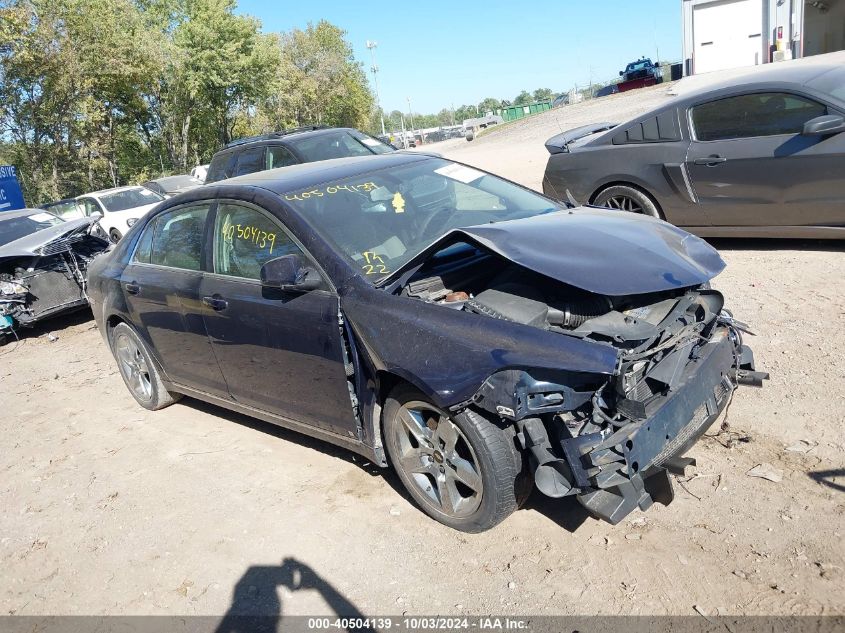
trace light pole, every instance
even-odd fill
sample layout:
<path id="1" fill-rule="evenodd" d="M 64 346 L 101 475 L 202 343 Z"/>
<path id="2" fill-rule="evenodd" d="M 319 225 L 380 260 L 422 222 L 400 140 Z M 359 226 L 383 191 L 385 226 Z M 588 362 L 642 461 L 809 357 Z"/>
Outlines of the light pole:
<path id="1" fill-rule="evenodd" d="M 407 100 L 409 108 L 409 119 L 412 132 L 415 138 L 415 127 L 414 123 L 410 97 L 408 95 Z"/>
<path id="2" fill-rule="evenodd" d="M 377 77 L 378 67 L 376 63 L 374 50 L 378 45 L 376 41 L 367 40 L 366 47 L 370 50 L 372 63 L 371 70 L 373 74 L 377 101 L 377 106 L 379 111 L 381 124 L 382 136 L 386 134 L 384 122 L 383 111 L 380 104 L 380 97 Z"/>

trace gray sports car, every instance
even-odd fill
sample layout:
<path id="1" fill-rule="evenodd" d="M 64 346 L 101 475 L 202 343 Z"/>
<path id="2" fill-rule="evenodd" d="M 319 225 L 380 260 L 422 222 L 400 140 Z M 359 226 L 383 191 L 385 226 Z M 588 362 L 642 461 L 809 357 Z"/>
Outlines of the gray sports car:
<path id="1" fill-rule="evenodd" d="M 624 124 L 600 123 L 570 130 L 551 138 L 545 143 L 550 155 L 543 182 L 544 192 L 551 197 L 657 216 L 702 236 L 845 238 L 845 53 L 835 53 L 805 60 L 777 64 L 670 99 L 662 106 Z"/>

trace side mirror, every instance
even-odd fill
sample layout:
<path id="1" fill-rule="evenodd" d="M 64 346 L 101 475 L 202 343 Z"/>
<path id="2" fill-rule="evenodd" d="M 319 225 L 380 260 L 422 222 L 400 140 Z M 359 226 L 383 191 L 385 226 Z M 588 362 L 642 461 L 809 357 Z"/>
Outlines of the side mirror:
<path id="1" fill-rule="evenodd" d="M 808 136 L 820 136 L 837 134 L 845 131 L 845 118 L 839 115 L 824 115 L 811 119 L 805 123 L 803 129 L 802 134 Z"/>
<path id="2" fill-rule="evenodd" d="M 284 290 L 305 292 L 319 288 L 323 284 L 319 274 L 315 269 L 302 265 L 301 258 L 295 254 L 280 257 L 267 261 L 260 270 L 260 279 L 262 286 Z"/>

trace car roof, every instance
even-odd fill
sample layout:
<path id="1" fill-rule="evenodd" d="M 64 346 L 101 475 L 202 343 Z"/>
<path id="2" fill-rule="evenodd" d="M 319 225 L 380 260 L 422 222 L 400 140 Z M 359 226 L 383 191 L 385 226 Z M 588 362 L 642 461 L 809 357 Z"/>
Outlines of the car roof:
<path id="1" fill-rule="evenodd" d="M 788 61 L 755 66 L 729 73 L 730 77 L 708 81 L 707 75 L 694 75 L 697 80 L 708 82 L 703 86 L 686 91 L 678 90 L 678 96 L 685 100 L 689 99 L 693 100 L 711 93 L 730 88 L 738 89 L 755 88 L 765 88 L 767 84 L 777 84 L 790 83 L 798 85 L 804 85 L 830 71 L 840 69 L 845 63 L 845 52 L 840 52 Z M 682 89 L 683 79 L 676 87 Z"/>
<path id="2" fill-rule="evenodd" d="M 144 187 L 140 185 L 131 185 L 125 186 L 117 187 L 89 192 L 76 197 L 77 199 L 88 196 L 92 196 L 97 197 L 114 193 L 136 189 L 143 189 Z"/>
<path id="3" fill-rule="evenodd" d="M 327 135 L 339 132 L 346 132 L 353 131 L 353 128 L 343 127 L 324 127 L 322 128 L 294 129 L 294 130 L 265 134 L 254 137 L 250 137 L 242 139 L 236 139 L 217 152 L 218 153 L 227 153 L 234 150 L 255 145 L 278 143 L 291 139 Z"/>
<path id="4" fill-rule="evenodd" d="M 224 180 L 210 185 L 246 185 L 264 188 L 278 194 L 282 194 L 333 181 L 340 181 L 377 170 L 430 160 L 435 157 L 426 154 L 396 152 L 385 154 L 340 158 L 300 164 L 252 173 Z"/>
<path id="5" fill-rule="evenodd" d="M 199 185 L 199 181 L 189 174 L 182 174 L 178 175 L 167 176 L 151 180 L 146 182 L 156 183 L 160 185 L 165 185 L 189 182 L 190 183 L 197 182 Z"/>

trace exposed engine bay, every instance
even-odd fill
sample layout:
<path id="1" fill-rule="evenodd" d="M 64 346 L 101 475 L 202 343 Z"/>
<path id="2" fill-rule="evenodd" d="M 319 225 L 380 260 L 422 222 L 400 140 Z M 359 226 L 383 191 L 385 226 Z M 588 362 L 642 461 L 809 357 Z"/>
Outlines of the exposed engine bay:
<path id="1" fill-rule="evenodd" d="M 88 305 L 87 286 L 88 266 L 92 260 L 111 246 L 105 237 L 85 223 L 81 223 L 79 227 L 68 233 L 62 234 L 31 249 L 15 249 L 15 242 L 6 245 L 0 263 L 0 335 L 12 331 L 19 326 L 28 326 L 58 313 L 82 307 Z"/>
<path id="2" fill-rule="evenodd" d="M 754 371 L 751 350 L 742 344 L 742 333 L 748 329 L 724 309 L 724 297 L 706 284 L 644 294 L 608 296 L 590 292 L 542 275 L 507 260 L 475 249 L 427 263 L 400 289 L 403 295 L 452 309 L 533 327 L 616 349 L 618 366 L 612 376 L 517 367 L 490 375 L 467 406 L 478 407 L 516 424 L 518 442 L 527 451 L 537 487 L 552 498 L 575 494 L 592 513 L 615 524 L 636 507 L 646 509 L 653 501 L 670 502 L 673 494 L 667 471 L 680 472 L 692 462 L 680 457 L 718 417 L 738 384 L 760 385 L 769 375 Z"/>

